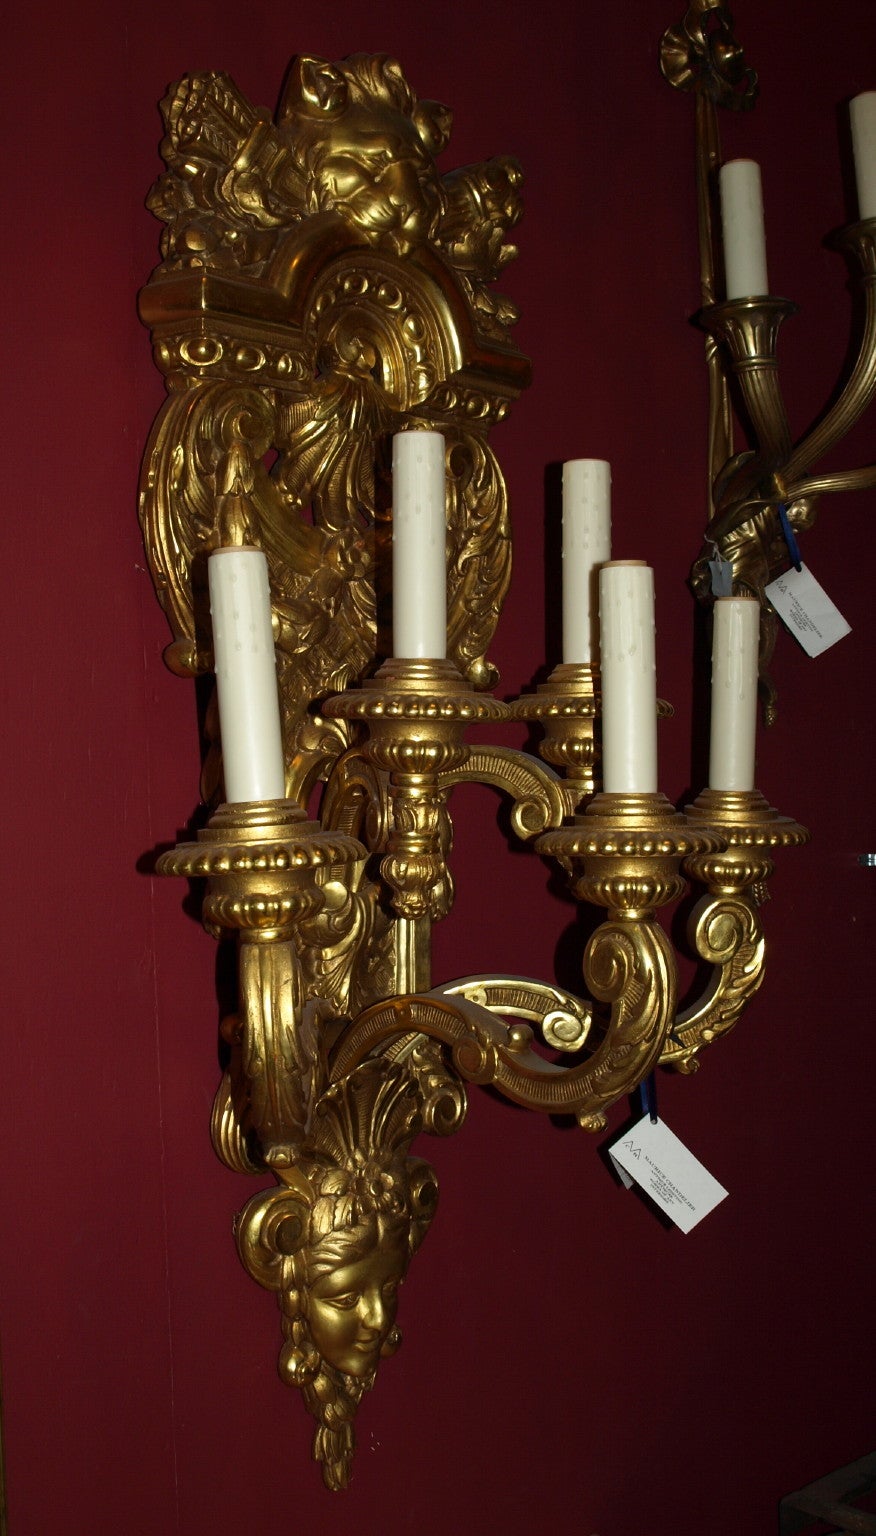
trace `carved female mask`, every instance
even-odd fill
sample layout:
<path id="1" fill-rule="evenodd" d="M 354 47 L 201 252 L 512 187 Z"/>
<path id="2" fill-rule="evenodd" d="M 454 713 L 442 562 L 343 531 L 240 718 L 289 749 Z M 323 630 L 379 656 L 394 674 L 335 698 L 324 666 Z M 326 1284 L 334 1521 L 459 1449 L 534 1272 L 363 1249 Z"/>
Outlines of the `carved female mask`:
<path id="1" fill-rule="evenodd" d="M 373 1384 L 379 1359 L 394 1352 L 401 1340 L 395 1322 L 399 1286 L 431 1220 L 438 1195 L 434 1172 L 424 1160 L 408 1156 L 409 1143 L 422 1127 L 422 1097 L 417 1083 L 402 1067 L 370 1061 L 330 1088 L 319 1102 L 307 1150 L 295 1167 L 276 1170 L 282 1185 L 255 1196 L 243 1210 L 237 1229 L 238 1246 L 246 1267 L 261 1284 L 276 1291 L 283 1316 L 284 1344 L 278 1361 L 281 1377 L 302 1389 L 307 1407 L 319 1424 L 313 1448 L 329 1488 L 346 1486 L 355 1442 L 353 1422 L 360 1398 Z"/>

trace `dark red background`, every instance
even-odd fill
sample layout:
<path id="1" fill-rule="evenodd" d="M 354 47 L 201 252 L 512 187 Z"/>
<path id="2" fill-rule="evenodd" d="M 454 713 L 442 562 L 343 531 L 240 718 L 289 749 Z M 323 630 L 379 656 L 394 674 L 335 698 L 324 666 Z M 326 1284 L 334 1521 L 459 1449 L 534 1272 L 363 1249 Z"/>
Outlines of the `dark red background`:
<path id="1" fill-rule="evenodd" d="M 165 627 L 144 568 L 135 511 L 139 457 L 163 390 L 134 301 L 156 258 L 159 229 L 142 202 L 159 168 L 157 99 L 187 69 L 226 68 L 255 102 L 272 104 L 293 51 L 397 53 L 415 89 L 455 108 L 448 167 L 499 152 L 517 153 L 528 174 L 520 257 L 503 284 L 523 309 L 517 339 L 534 360 L 535 384 L 493 439 L 508 476 L 516 527 L 518 571 L 494 653 L 509 693 L 558 656 L 554 588 L 546 622 L 544 565 L 555 574 L 557 527 L 544 467 L 586 453 L 614 461 L 615 553 L 656 565 L 660 686 L 678 712 L 661 730 L 661 785 L 678 797 L 702 776 L 704 717 L 690 733 L 694 620 L 685 577 L 702 528 L 705 408 L 701 337 L 686 323 L 697 302 L 691 101 L 669 91 L 656 70 L 657 39 L 679 14 L 666 0 L 596 8 L 473 1 L 430 12 L 393 0 L 309 8 L 180 0 L 173 7 L 47 3 L 7 18 L 4 151 L 9 352 L 4 374 L 3 726 L 7 979 L 3 987 L 0 1302 L 10 1529 L 14 1536 L 235 1536 L 581 1532 L 583 1536 L 769 1536 L 781 1494 L 872 1448 L 873 875 L 856 858 L 872 848 L 872 494 L 828 502 L 804 552 L 854 632 L 817 662 L 783 636 L 776 663 L 782 719 L 760 748 L 760 787 L 814 830 L 810 848 L 781 855 L 769 912 L 770 972 L 757 1004 L 691 1081 L 660 1079 L 661 1111 L 731 1195 L 690 1237 L 671 1231 L 613 1181 L 597 1142 L 474 1092 L 469 1124 L 455 1141 L 430 1146 L 442 1178 L 441 1212 L 401 1300 L 406 1344 L 361 1410 L 355 1482 L 348 1495 L 327 1495 L 309 1458 L 310 1421 L 274 1371 L 280 1331 L 274 1302 L 242 1272 L 230 1237 L 230 1217 L 256 1185 L 226 1172 L 211 1153 L 207 1121 L 217 1077 L 213 945 L 181 908 L 182 889 L 138 873 L 138 859 L 184 824 L 196 800 L 198 749 L 193 691 L 162 668 Z M 756 113 L 724 124 L 726 149 L 763 162 L 772 286 L 803 306 L 781 340 L 790 415 L 800 431 L 821 407 L 843 361 L 849 306 L 842 261 L 820 243 L 845 217 L 843 99 L 876 83 L 873 0 L 765 5 L 737 0 L 739 32 L 763 82 Z M 496 968 L 547 976 L 575 950 L 571 908 L 547 892 L 548 872 L 531 854 L 507 852 L 489 792 L 460 795 L 457 910 L 438 939 L 437 975 Z M 840 461 L 859 462 L 872 450 L 872 419 Z"/>

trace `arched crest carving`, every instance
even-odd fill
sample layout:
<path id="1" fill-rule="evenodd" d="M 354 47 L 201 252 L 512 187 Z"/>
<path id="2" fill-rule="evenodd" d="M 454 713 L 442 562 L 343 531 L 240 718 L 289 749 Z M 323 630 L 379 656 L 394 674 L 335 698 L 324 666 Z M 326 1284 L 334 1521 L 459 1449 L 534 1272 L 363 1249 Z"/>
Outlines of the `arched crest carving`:
<path id="1" fill-rule="evenodd" d="M 291 797 L 302 795 L 348 744 L 348 727 L 312 714 L 313 702 L 366 675 L 389 650 L 390 593 L 387 572 L 391 526 L 388 448 L 392 433 L 421 425 L 445 434 L 448 460 L 448 652 L 476 688 L 495 681 L 486 655 L 509 582 L 511 553 L 505 485 L 487 436 L 528 380 L 528 364 L 508 337 L 517 310 L 491 286 L 516 249 L 504 238 L 520 217 L 520 166 L 504 156 L 442 176 L 434 161 L 449 139 L 451 113 L 437 103 L 417 100 L 394 59 L 361 54 L 336 64 L 305 55 L 291 65 L 276 117 L 251 105 L 225 74 L 193 74 L 173 86 L 163 104 L 165 172 L 152 189 L 148 205 L 165 223 L 161 262 L 139 301 L 169 393 L 146 450 L 140 513 L 152 574 L 174 636 L 166 658 L 174 670 L 195 675 L 211 667 L 205 557 L 219 543 L 256 543 L 268 555 Z"/>

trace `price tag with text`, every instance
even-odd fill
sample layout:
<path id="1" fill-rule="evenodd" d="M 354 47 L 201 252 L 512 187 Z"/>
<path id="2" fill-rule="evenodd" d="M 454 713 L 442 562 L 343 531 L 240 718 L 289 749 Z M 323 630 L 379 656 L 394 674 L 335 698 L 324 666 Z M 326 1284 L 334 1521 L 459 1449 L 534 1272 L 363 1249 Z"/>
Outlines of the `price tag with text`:
<path id="1" fill-rule="evenodd" d="M 663 1209 L 683 1232 L 687 1233 L 729 1194 L 687 1149 L 662 1120 L 653 1120 L 646 1114 L 608 1150 L 624 1184 L 629 1188 L 636 1184 Z"/>
<path id="2" fill-rule="evenodd" d="M 797 570 L 790 570 L 766 585 L 765 594 L 790 631 L 810 656 L 816 657 L 850 632 L 850 627 L 828 595 L 804 564 Z"/>

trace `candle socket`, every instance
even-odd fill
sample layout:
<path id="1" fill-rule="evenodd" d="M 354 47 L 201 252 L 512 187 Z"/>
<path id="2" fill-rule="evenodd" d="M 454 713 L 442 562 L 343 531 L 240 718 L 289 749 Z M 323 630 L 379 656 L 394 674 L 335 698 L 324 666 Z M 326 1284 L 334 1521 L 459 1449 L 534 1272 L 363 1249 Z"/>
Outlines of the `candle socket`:
<path id="1" fill-rule="evenodd" d="M 158 873 L 208 881 L 201 914 L 205 929 L 218 939 L 226 931 L 238 934 L 238 1012 L 225 1022 L 224 1032 L 232 1048 L 232 1062 L 214 1112 L 214 1142 L 227 1164 L 236 1170 L 252 1172 L 265 1165 L 277 1166 L 293 1161 L 306 1135 L 321 1082 L 322 1063 L 314 1014 L 307 1010 L 301 965 L 294 940 L 299 924 L 320 912 L 326 900 L 319 881 L 330 868 L 334 875 L 366 856 L 361 843 L 344 833 L 323 831 L 296 803 L 278 799 L 221 805 L 195 842 L 180 844 L 157 860 Z"/>
<path id="2" fill-rule="evenodd" d="M 809 835 L 807 830 L 769 805 L 762 793 L 757 788 L 747 791 L 706 788 L 684 810 L 684 816 L 693 824 L 709 824 L 719 829 L 723 838 L 732 843 L 759 842 L 772 846 L 805 842 Z"/>
<path id="3" fill-rule="evenodd" d="M 453 834 L 446 806 L 451 784 L 441 782 L 441 775 L 464 766 L 470 753 L 463 734 L 470 722 L 507 719 L 508 707 L 488 695 L 474 693 L 451 660 L 395 658 L 386 662 L 372 679 L 325 702 L 324 714 L 363 722 L 369 736 L 362 750 L 373 766 L 389 775 L 389 834 L 380 872 L 390 888 L 393 908 L 400 918 L 437 920 L 446 915 L 452 901 L 452 883 L 445 863 Z"/>
<path id="4" fill-rule="evenodd" d="M 837 231 L 831 238 L 831 245 L 843 252 L 856 274 L 863 282 L 876 280 L 876 216 L 852 223 Z"/>
<path id="5" fill-rule="evenodd" d="M 462 737 L 469 723 L 508 719 L 509 707 L 487 694 L 475 693 L 452 661 L 441 659 L 394 658 L 386 661 L 372 679 L 327 700 L 323 706 L 323 714 L 364 723 L 369 737 L 365 751 L 374 765 L 391 773 L 435 774 L 465 762 L 469 750 Z"/>
<path id="6" fill-rule="evenodd" d="M 286 800 L 274 799 L 221 805 L 193 842 L 180 844 L 160 856 L 155 867 L 159 874 L 208 879 L 203 911 L 205 927 L 218 938 L 222 929 L 239 932 L 245 941 L 264 942 L 289 938 L 298 919 L 318 909 L 324 900 L 316 881 L 317 872 L 327 866 L 352 862 L 365 855 L 359 843 L 344 834 L 324 831 L 298 804 Z"/>
<path id="7" fill-rule="evenodd" d="M 791 438 L 779 387 L 777 371 L 777 343 L 780 326 L 785 319 L 796 312 L 797 307 L 791 300 L 770 296 L 730 300 L 709 306 L 700 311 L 696 321 L 703 329 L 720 341 L 728 354 L 733 373 L 738 379 L 744 402 L 760 450 L 779 463 L 790 453 Z"/>
<path id="8" fill-rule="evenodd" d="M 594 793 L 598 785 L 598 764 L 600 752 L 595 726 L 601 707 L 600 672 L 598 667 L 590 663 L 563 663 L 554 668 L 545 683 L 539 685 L 535 694 L 521 696 L 510 705 L 511 718 L 540 723 L 544 733 L 538 745 L 539 754 L 545 761 L 562 770 L 570 786 L 579 790 L 581 799 Z"/>
<path id="9" fill-rule="evenodd" d="M 773 871 L 773 865 L 768 853 L 773 847 L 802 845 L 810 839 L 807 829 L 775 810 L 757 789 L 749 791 L 719 790 L 707 788 L 684 811 L 684 816 L 691 827 L 712 828 L 724 845 L 715 853 L 697 851 L 685 860 L 686 871 L 715 893 L 754 890 L 755 898 L 764 899 L 759 889 Z"/>
<path id="10" fill-rule="evenodd" d="M 721 838 L 709 827 L 700 828 L 681 816 L 662 793 L 600 793 L 591 801 L 585 813 L 576 817 L 572 825 L 546 834 L 535 843 L 538 851 L 556 858 L 568 874 L 576 898 L 606 907 L 623 918 L 638 920 L 652 917 L 657 908 L 680 897 L 686 885 L 678 870 L 682 860 L 697 852 L 718 849 Z"/>

